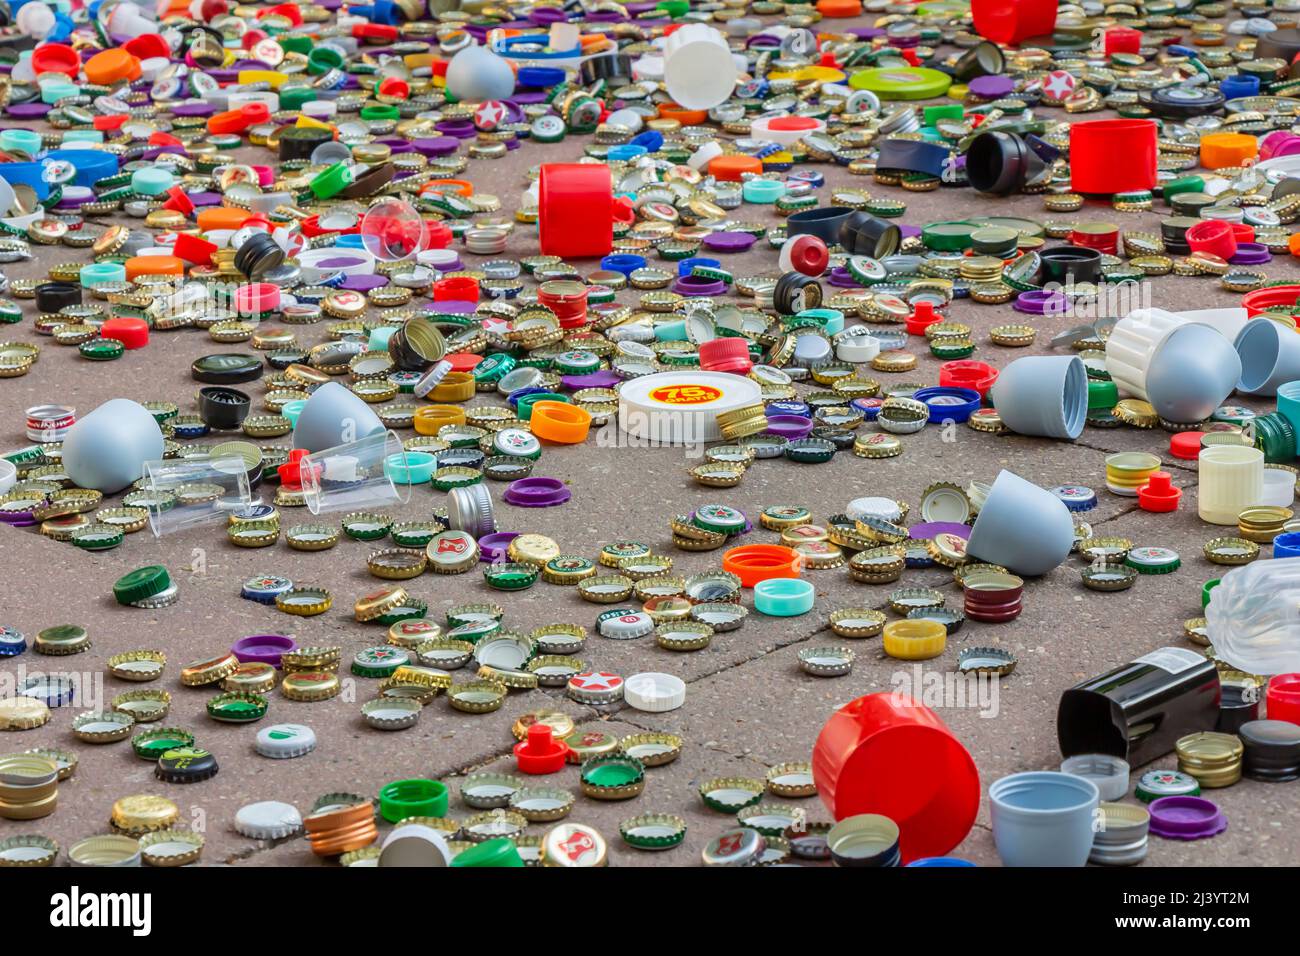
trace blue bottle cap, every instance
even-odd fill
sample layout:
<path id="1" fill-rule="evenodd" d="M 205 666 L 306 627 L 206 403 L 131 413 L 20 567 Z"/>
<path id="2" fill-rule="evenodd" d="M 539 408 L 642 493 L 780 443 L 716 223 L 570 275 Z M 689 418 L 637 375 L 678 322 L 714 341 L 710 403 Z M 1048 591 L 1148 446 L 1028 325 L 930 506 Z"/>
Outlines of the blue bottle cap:
<path id="1" fill-rule="evenodd" d="M 24 652 L 28 646 L 25 636 L 14 628 L 4 625 L 0 625 L 0 657 L 9 657 L 16 656 Z"/>
<path id="2" fill-rule="evenodd" d="M 46 674 L 29 678 L 18 685 L 16 694 L 41 701 L 51 708 L 61 707 L 72 703 L 76 692 L 76 685 L 71 677 L 54 674 Z"/>
<path id="3" fill-rule="evenodd" d="M 1070 512 L 1081 512 L 1091 510 L 1097 506 L 1097 494 L 1091 489 L 1077 485 L 1061 485 L 1051 489 L 1052 494 L 1056 495 L 1066 506 Z"/>
<path id="4" fill-rule="evenodd" d="M 259 575 L 246 580 L 241 589 L 241 597 L 269 605 L 274 603 L 278 595 L 287 592 L 293 588 L 293 582 L 287 578 L 273 575 Z"/>

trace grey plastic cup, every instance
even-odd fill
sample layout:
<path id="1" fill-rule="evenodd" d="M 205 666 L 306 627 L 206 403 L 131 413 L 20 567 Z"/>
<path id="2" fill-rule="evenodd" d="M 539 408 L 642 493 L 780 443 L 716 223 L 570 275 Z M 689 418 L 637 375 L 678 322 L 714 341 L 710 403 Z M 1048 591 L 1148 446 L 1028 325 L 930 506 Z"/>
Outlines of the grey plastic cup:
<path id="1" fill-rule="evenodd" d="M 118 398 L 104 403 L 76 422 L 69 431 L 63 443 L 62 464 L 68 476 L 81 488 L 97 490 L 109 494 L 116 493 L 142 477 L 145 462 L 163 458 L 164 443 L 161 429 L 150 412 L 134 401 Z"/>
<path id="2" fill-rule="evenodd" d="M 1242 362 L 1233 344 L 1208 325 L 1190 323 L 1176 328 L 1159 347 L 1149 362 L 1145 384 L 1148 399 L 1161 417 L 1174 423 L 1193 423 L 1207 420 L 1233 391 L 1242 375 Z"/>
<path id="3" fill-rule="evenodd" d="M 1004 469 L 994 482 L 978 514 L 967 543 L 968 553 L 990 563 L 1002 565 L 1020 575 L 1038 576 L 1056 568 L 1068 557 L 1074 541 L 1074 525 L 1069 511 L 1061 500 L 1046 490 Z"/>
<path id="4" fill-rule="evenodd" d="M 371 407 L 355 394 L 339 383 L 329 382 L 317 388 L 303 406 L 294 429 L 294 447 L 307 450 L 314 453 L 359 441 L 375 433 L 384 431 L 385 427 Z"/>
<path id="5" fill-rule="evenodd" d="M 1060 867 L 1082 867 L 1087 861 L 1094 843 L 1094 827 L 1101 798 L 1096 784 L 1086 778 L 1054 771 L 1034 771 L 1009 775 L 994 782 L 989 789 L 993 836 L 998 855 L 1005 866 Z"/>
<path id="6" fill-rule="evenodd" d="M 1247 322 L 1235 340 L 1234 346 L 1239 355 L 1242 370 L 1236 388 L 1246 394 L 1274 395 L 1280 385 L 1300 378 L 1300 334 L 1268 319 L 1256 318 Z"/>
<path id="7" fill-rule="evenodd" d="M 1087 372 L 1082 360 L 1076 356 L 1030 356 L 1015 360 L 1003 369 L 988 394 L 1004 424 L 1012 431 L 1024 435 L 1074 440 L 1082 433 L 1086 420 L 1088 400 Z"/>

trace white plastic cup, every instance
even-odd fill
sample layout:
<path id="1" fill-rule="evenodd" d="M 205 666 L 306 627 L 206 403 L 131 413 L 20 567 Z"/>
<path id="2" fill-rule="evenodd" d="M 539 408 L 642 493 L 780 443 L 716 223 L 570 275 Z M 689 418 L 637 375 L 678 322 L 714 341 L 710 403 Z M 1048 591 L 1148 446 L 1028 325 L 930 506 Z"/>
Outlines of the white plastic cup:
<path id="1" fill-rule="evenodd" d="M 151 530 L 156 538 L 200 525 L 228 521 L 230 514 L 245 510 L 251 505 L 251 498 L 246 461 L 241 457 L 231 455 L 215 458 L 208 456 L 148 461 L 144 463 L 141 491 L 151 495 L 146 504 Z"/>
<path id="2" fill-rule="evenodd" d="M 1221 525 L 1236 525 L 1242 510 L 1261 503 L 1264 491 L 1264 454 L 1262 450 L 1252 447 L 1237 445 L 1217 445 L 1202 449 L 1198 461 L 1198 515 L 1205 522 Z"/>
<path id="3" fill-rule="evenodd" d="M 1280 385 L 1300 378 L 1300 333 L 1264 317 L 1258 317 L 1247 322 L 1233 343 L 1239 355 L 1242 369 L 1237 387 L 1242 393 L 1273 396 Z"/>
<path id="4" fill-rule="evenodd" d="M 734 90 L 738 72 L 727 41 L 719 31 L 702 23 L 691 23 L 683 26 L 669 36 L 664 44 L 664 79 L 668 93 L 677 104 L 686 109 L 695 110 L 711 109 L 725 102 Z"/>
<path id="5" fill-rule="evenodd" d="M 384 430 L 352 442 L 310 454 L 301 460 L 300 471 L 304 500 L 312 514 L 345 510 L 351 511 L 384 509 L 406 503 L 411 495 L 411 484 L 393 481 L 392 469 L 387 466 L 387 461 L 395 456 L 400 460 L 404 457 L 404 449 L 396 434 L 390 430 Z"/>

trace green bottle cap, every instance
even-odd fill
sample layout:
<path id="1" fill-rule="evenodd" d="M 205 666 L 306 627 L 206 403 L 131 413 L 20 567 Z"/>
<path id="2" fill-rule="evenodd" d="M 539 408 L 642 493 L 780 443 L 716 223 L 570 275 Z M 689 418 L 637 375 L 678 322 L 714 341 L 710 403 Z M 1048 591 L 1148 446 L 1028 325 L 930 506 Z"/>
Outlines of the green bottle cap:
<path id="1" fill-rule="evenodd" d="M 450 865 L 454 867 L 500 867 L 523 868 L 525 864 L 512 840 L 505 838 L 496 838 L 475 845 L 462 851 L 453 858 Z"/>
<path id="2" fill-rule="evenodd" d="M 266 715 L 268 704 L 266 698 L 255 694 L 228 693 L 216 696 L 207 703 L 207 712 L 210 717 L 219 721 L 233 723 L 244 723 L 257 721 Z"/>
<path id="3" fill-rule="evenodd" d="M 120 605 L 130 605 L 158 594 L 170 587 L 171 580 L 166 568 L 159 565 L 140 567 L 122 577 L 113 585 L 114 595 Z"/>

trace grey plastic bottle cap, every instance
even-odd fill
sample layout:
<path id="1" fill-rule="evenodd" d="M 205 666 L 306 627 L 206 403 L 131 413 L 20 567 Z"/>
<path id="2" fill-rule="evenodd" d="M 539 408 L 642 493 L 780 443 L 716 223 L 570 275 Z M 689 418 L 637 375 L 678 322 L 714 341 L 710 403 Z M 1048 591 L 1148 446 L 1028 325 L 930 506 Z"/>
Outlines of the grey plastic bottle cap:
<path id="1" fill-rule="evenodd" d="M 260 755 L 275 759 L 286 759 L 302 756 L 314 750 L 317 742 L 316 736 L 310 728 L 304 725 L 287 723 L 268 726 L 257 733 L 255 748 Z"/>
<path id="2" fill-rule="evenodd" d="M 330 140 L 316 147 L 311 154 L 310 160 L 313 165 L 331 165 L 337 162 L 349 162 L 352 156 L 350 149 L 340 141 Z"/>

